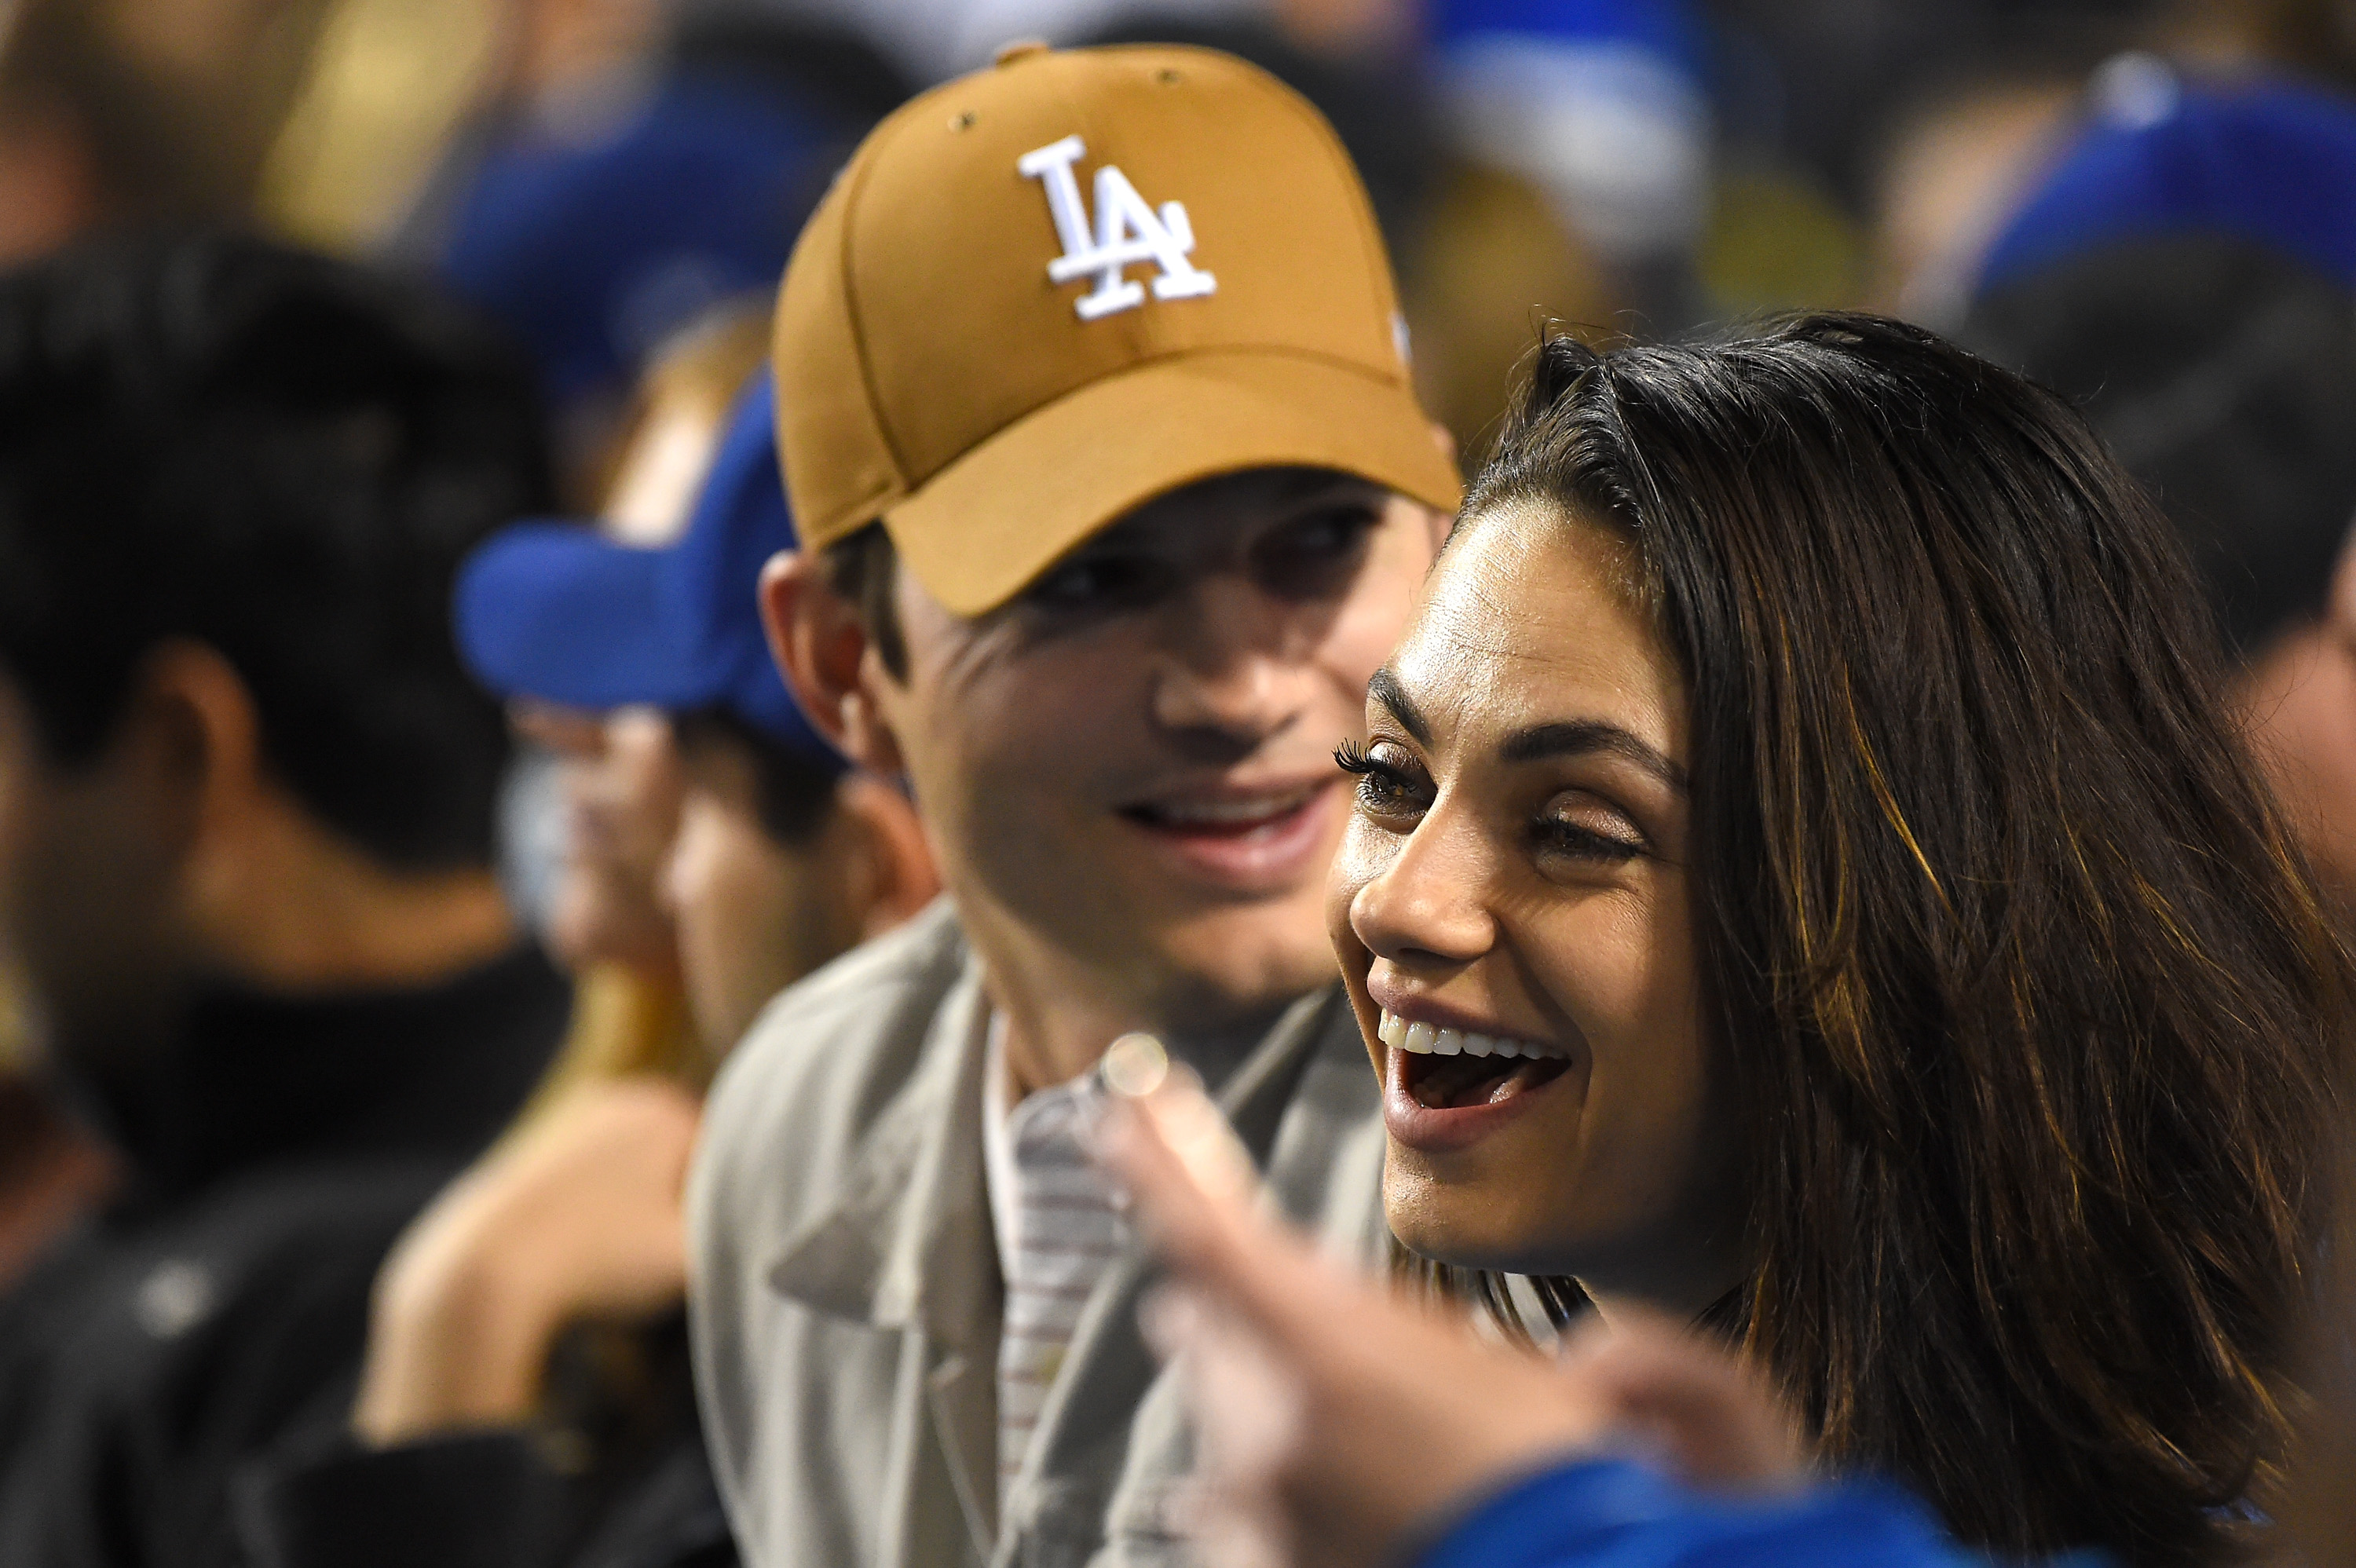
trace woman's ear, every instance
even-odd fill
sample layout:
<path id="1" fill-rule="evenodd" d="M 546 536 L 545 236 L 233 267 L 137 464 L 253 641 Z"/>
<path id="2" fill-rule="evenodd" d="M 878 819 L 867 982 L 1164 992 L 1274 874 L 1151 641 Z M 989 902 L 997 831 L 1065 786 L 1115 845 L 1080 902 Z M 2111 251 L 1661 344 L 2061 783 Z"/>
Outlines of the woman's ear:
<path id="1" fill-rule="evenodd" d="M 941 891 L 937 864 L 914 804 L 893 784 L 869 774 L 848 774 L 838 786 L 838 809 L 844 823 L 853 829 L 853 847 L 858 863 L 852 876 L 853 913 L 863 941 L 886 932 L 921 911 Z"/>
<path id="2" fill-rule="evenodd" d="M 771 653 L 788 688 L 815 728 L 833 745 L 867 771 L 890 777 L 905 770 L 896 743 L 867 688 L 870 640 L 856 607 L 832 591 L 818 558 L 808 551 L 783 551 L 772 557 L 762 571 L 758 590 L 762 623 Z"/>

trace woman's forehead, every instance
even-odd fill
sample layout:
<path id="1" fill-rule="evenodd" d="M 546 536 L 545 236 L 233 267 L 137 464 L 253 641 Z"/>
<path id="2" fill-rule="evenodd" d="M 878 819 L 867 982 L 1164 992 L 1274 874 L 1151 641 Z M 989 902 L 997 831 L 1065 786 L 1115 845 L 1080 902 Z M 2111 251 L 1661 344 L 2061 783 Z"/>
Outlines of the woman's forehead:
<path id="1" fill-rule="evenodd" d="M 1511 726 L 1566 718 L 1602 717 L 1649 737 L 1665 749 L 1682 724 L 1683 683 L 1647 613 L 1628 587 L 1624 543 L 1601 528 L 1572 523 L 1541 502 L 1496 508 L 1460 532 L 1432 576 L 1421 607 L 1388 666 L 1392 691 L 1409 699 L 1439 726 Z"/>

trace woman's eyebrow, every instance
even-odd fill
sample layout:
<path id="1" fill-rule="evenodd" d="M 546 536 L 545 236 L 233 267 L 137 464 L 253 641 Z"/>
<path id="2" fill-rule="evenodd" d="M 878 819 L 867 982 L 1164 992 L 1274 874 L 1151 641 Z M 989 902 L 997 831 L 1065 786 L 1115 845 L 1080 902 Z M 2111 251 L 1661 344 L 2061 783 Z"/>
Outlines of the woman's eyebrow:
<path id="1" fill-rule="evenodd" d="M 1687 773 L 1677 763 L 1623 728 L 1599 719 L 1546 723 L 1515 731 L 1500 746 L 1499 754 L 1504 763 L 1517 763 L 1556 757 L 1606 753 L 1620 756 L 1653 773 L 1665 784 L 1681 792 L 1687 788 Z"/>
<path id="2" fill-rule="evenodd" d="M 1398 678 L 1387 667 L 1377 669 L 1368 681 L 1367 693 L 1369 699 L 1382 706 L 1419 744 L 1428 747 L 1431 744 L 1430 726 Z"/>

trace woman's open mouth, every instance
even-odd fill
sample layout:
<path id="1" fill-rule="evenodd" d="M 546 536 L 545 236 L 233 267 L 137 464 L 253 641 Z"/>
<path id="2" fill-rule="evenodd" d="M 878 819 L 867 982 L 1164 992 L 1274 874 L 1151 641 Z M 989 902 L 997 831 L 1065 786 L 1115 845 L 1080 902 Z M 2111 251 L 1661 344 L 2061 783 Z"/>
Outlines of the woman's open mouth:
<path id="1" fill-rule="evenodd" d="M 1572 1052 L 1560 1045 L 1442 1028 L 1407 1020 L 1385 1009 L 1381 1015 L 1377 1037 L 1388 1047 L 1385 1122 L 1393 1136 L 1412 1147 L 1434 1150 L 1465 1147 L 1521 1110 L 1521 1102 L 1555 1082 L 1572 1067 Z"/>

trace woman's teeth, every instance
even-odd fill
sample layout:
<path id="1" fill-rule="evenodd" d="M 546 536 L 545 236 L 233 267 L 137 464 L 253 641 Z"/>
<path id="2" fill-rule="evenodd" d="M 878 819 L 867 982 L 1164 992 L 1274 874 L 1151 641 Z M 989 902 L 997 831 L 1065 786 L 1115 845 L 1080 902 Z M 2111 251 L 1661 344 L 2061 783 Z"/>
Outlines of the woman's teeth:
<path id="1" fill-rule="evenodd" d="M 1569 1058 L 1569 1052 L 1554 1044 L 1513 1039 L 1405 1020 L 1386 1009 L 1381 1013 L 1377 1037 L 1386 1044 L 1416 1054 L 1549 1058 Z"/>

